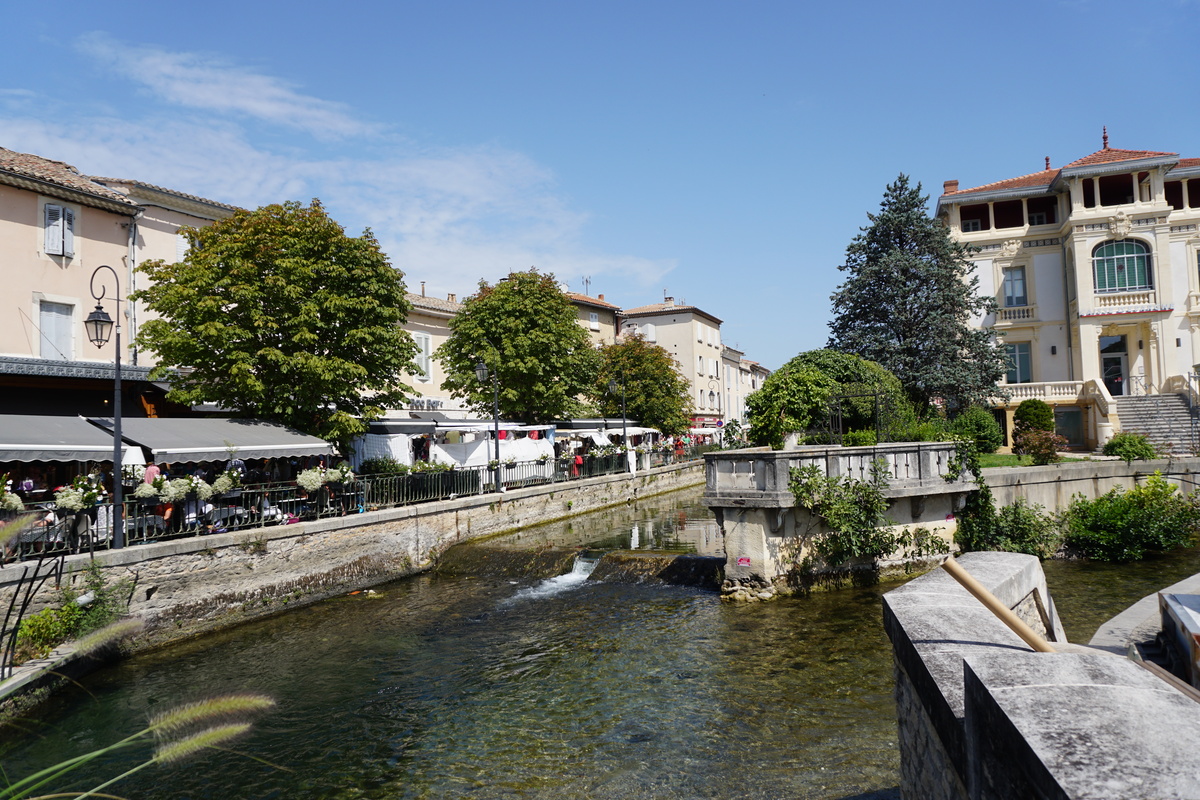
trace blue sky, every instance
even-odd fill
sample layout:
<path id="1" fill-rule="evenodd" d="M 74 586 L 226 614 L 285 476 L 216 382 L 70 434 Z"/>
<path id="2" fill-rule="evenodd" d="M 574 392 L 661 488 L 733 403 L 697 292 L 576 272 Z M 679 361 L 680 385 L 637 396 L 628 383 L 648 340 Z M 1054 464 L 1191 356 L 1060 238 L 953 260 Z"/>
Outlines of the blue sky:
<path id="1" fill-rule="evenodd" d="M 935 201 L 946 178 L 973 186 L 1062 164 L 1099 149 L 1105 124 L 1113 147 L 1169 151 L 1199 157 L 1198 5 L 1190 1 L 949 3 L 652 2 L 319 2 L 85 3 L 18 4 L 4 13 L 5 47 L 0 56 L 0 146 L 69 162 L 88 174 L 133 178 L 243 206 L 319 197 L 352 234 L 370 225 L 411 288 L 467 296 L 479 282 L 535 265 L 569 283 L 627 307 L 661 301 L 665 292 L 723 318 L 724 339 L 773 369 L 799 351 L 822 346 L 846 246 L 900 171 L 921 182 Z"/>

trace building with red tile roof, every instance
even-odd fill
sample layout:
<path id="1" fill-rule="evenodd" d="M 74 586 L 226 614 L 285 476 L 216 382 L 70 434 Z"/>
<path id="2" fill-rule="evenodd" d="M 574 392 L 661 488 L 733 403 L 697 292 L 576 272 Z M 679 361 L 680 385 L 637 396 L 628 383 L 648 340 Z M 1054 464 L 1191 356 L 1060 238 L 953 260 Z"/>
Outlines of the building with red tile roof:
<path id="1" fill-rule="evenodd" d="M 996 297 L 997 310 L 977 322 L 1001 337 L 1010 362 L 1002 420 L 1011 432 L 1012 410 L 1024 399 L 1035 397 L 1054 404 L 1059 431 L 1077 447 L 1097 447 L 1122 427 L 1122 407 L 1127 426 L 1132 423 L 1136 409 L 1130 395 L 1172 393 L 1184 387 L 1200 358 L 1200 158 L 1182 158 L 1175 152 L 1112 148 L 1105 129 L 1101 149 L 1053 169 L 1047 156 L 1042 170 L 965 189 L 955 180 L 946 181 L 935 211 L 959 241 L 968 247 L 982 293 Z"/>

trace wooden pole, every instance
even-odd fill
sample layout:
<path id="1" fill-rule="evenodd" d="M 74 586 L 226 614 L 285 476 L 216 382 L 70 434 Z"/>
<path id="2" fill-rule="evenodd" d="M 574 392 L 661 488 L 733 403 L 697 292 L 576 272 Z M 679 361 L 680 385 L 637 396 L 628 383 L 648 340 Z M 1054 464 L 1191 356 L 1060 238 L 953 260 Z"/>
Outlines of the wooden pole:
<path id="1" fill-rule="evenodd" d="M 1049 643 L 1032 629 L 972 576 L 951 556 L 941 566 L 961 585 L 982 603 L 1028 645 L 1035 651 L 1050 653 L 1057 652 Z"/>

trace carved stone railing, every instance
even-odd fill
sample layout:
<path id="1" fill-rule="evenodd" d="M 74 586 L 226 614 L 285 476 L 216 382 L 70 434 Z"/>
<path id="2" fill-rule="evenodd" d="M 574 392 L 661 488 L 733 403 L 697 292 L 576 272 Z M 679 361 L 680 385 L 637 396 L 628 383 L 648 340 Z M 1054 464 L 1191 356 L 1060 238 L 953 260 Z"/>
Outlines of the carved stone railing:
<path id="1" fill-rule="evenodd" d="M 1038 320 L 1036 304 L 1030 306 L 1008 307 L 1002 307 L 998 309 L 997 318 L 998 323 L 1033 321 Z"/>
<path id="2" fill-rule="evenodd" d="M 1058 381 L 1048 382 L 1013 384 L 1007 384 L 1003 387 L 1010 393 L 1010 403 L 1016 404 L 1026 399 L 1038 399 L 1050 402 L 1076 401 L 1080 399 L 1084 385 L 1084 381 Z"/>
<path id="3" fill-rule="evenodd" d="M 888 473 L 886 496 L 905 496 L 918 488 L 944 490 L 958 448 L 954 442 L 907 442 L 883 444 L 871 447 L 811 446 L 779 451 L 761 448 L 706 453 L 706 486 L 704 501 L 707 505 L 770 508 L 789 508 L 794 506 L 794 498 L 789 487 L 790 469 L 816 465 L 825 476 L 847 476 L 862 480 L 870 480 L 873 462 L 881 460 Z M 964 477 L 959 474 L 951 484 L 965 483 Z"/>
<path id="4" fill-rule="evenodd" d="M 1153 290 L 1143 290 L 1141 291 L 1094 294 L 1092 306 L 1096 310 L 1105 310 L 1144 306 L 1157 306 L 1157 293 Z"/>

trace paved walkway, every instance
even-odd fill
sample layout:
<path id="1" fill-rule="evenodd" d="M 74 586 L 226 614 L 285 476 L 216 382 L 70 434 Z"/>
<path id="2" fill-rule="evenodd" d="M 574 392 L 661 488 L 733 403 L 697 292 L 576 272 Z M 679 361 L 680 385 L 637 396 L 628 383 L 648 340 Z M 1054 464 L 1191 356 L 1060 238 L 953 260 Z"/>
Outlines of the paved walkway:
<path id="1" fill-rule="evenodd" d="M 1161 628 L 1161 618 L 1158 603 L 1159 591 L 1145 597 L 1121 613 L 1101 625 L 1088 645 L 1126 656 L 1132 646 L 1139 643 L 1153 640 Z M 1200 594 L 1200 573 L 1160 590 L 1162 592 L 1184 594 Z"/>

